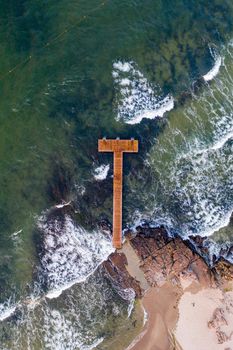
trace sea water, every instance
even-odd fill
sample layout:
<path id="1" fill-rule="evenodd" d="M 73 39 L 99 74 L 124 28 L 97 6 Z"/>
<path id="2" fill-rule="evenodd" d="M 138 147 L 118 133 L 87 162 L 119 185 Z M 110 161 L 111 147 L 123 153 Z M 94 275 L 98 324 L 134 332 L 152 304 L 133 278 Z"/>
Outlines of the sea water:
<path id="1" fill-rule="evenodd" d="M 115 291 L 100 265 L 113 252 L 109 235 L 98 224 L 101 220 L 112 222 L 112 155 L 97 153 L 97 139 L 104 136 L 125 138 L 134 137 L 139 139 L 140 151 L 138 155 L 127 155 L 125 161 L 125 175 L 123 225 L 133 227 L 145 220 L 154 225 L 163 224 L 183 237 L 194 235 L 211 236 L 215 251 L 223 243 L 232 241 L 231 219 L 232 209 L 232 90 L 233 70 L 232 23 L 233 10 L 231 1 L 205 3 L 201 1 L 147 1 L 66 2 L 61 0 L 57 2 L 13 1 L 2 4 L 0 31 L 1 44 L 0 69 L 0 323 L 0 349 L 105 349 L 117 339 L 124 339 L 134 326 L 134 294 L 131 290 Z"/>

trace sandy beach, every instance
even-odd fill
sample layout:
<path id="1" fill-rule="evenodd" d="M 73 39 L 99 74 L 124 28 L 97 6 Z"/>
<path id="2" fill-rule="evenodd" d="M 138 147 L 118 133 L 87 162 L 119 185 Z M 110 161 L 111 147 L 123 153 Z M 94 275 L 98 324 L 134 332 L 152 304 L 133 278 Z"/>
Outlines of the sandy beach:
<path id="1" fill-rule="evenodd" d="M 141 305 L 145 313 L 145 323 L 141 332 L 126 349 L 129 350 L 169 350 L 171 342 L 169 340 L 171 331 L 176 325 L 178 318 L 178 311 L 177 306 L 182 290 L 178 286 L 168 282 L 159 288 L 149 286 L 140 267 L 140 262 L 139 258 L 131 246 L 129 242 L 126 241 L 123 246 L 122 251 L 127 257 L 128 264 L 127 269 L 131 275 L 137 279 L 141 284 L 145 291 L 145 294 L 141 301 Z"/>
<path id="2" fill-rule="evenodd" d="M 193 274 L 180 276 L 175 283 L 173 279 L 166 281 L 159 286 L 149 286 L 141 269 L 141 261 L 128 241 L 123 246 L 123 251 L 127 257 L 128 263 L 127 269 L 132 276 L 142 283 L 145 292 L 141 302 L 145 315 L 144 325 L 140 333 L 131 343 L 126 350 L 167 350 L 175 349 L 181 350 L 233 350 L 233 283 L 230 281 L 221 286 L 213 285 L 200 271 L 195 279 Z"/>
<path id="3" fill-rule="evenodd" d="M 200 289 L 197 293 L 197 286 L 188 287 L 187 290 L 183 291 L 167 282 L 158 290 L 155 288 L 150 288 L 142 299 L 142 304 L 147 314 L 147 321 L 141 333 L 130 345 L 126 350 L 171 350 L 175 345 L 177 349 L 190 350 L 233 350 L 233 291 L 224 292 L 216 288 L 208 288 Z"/>
<path id="4" fill-rule="evenodd" d="M 179 319 L 175 331 L 175 335 L 184 350 L 210 350 L 228 350 L 233 349 L 233 292 L 231 291 L 224 292 L 219 289 L 213 288 L 206 288 L 208 289 L 203 289 L 196 293 L 189 292 L 185 292 L 182 296 L 179 303 Z"/>
<path id="5" fill-rule="evenodd" d="M 143 306 L 147 315 L 147 321 L 142 332 L 126 350 L 139 350 L 143 349 L 148 350 L 169 350 L 171 345 L 170 339 L 169 328 L 172 329 L 176 324 L 178 317 L 177 307 L 177 303 L 179 296 L 179 291 L 168 283 L 158 290 L 155 288 L 150 288 L 147 292 L 143 298 L 142 302 L 142 306 Z"/>

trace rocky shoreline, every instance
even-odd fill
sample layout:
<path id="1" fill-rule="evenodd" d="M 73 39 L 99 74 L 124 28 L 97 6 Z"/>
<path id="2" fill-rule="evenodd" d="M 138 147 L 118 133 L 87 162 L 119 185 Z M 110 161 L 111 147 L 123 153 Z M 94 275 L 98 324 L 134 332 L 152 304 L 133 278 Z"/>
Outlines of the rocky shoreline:
<path id="1" fill-rule="evenodd" d="M 165 228 L 148 228 L 138 227 L 136 235 L 132 235 L 129 231 L 126 238 L 137 254 L 140 260 L 140 266 L 150 286 L 160 286 L 168 280 L 180 285 L 180 279 L 191 278 L 205 285 L 214 286 L 218 286 L 222 285 L 227 281 L 233 280 L 233 265 L 223 257 L 219 258 L 215 257 L 215 261 L 211 267 L 208 263 L 208 252 L 206 247 L 202 245 L 204 239 L 200 237 L 193 237 L 193 245 L 187 240 L 183 240 L 179 237 L 170 237 Z M 116 289 L 121 290 L 132 288 L 135 292 L 136 297 L 140 298 L 143 294 L 143 290 L 141 290 L 139 281 L 132 277 L 127 270 L 127 258 L 123 252 L 114 252 L 109 256 L 108 260 L 103 263 L 106 275 L 115 287 Z M 197 246 L 198 250 L 194 248 Z"/>
<path id="2" fill-rule="evenodd" d="M 192 345 L 184 347 L 180 345 L 179 338 L 186 338 L 181 335 L 184 330 L 181 325 L 184 311 L 180 312 L 184 298 L 192 298 L 185 302 L 185 311 L 193 297 L 198 299 L 190 304 L 197 305 L 194 311 L 198 313 L 198 305 L 204 303 L 204 308 L 208 303 L 208 295 L 214 294 L 213 303 L 206 314 L 207 319 L 199 322 L 205 324 L 205 338 L 211 337 L 212 345 L 212 350 L 223 349 L 233 349 L 233 318 L 231 321 L 231 313 L 233 316 L 233 265 L 223 257 L 214 257 L 211 264 L 208 255 L 208 249 L 205 244 L 205 239 L 198 237 L 192 237 L 190 241 L 183 240 L 179 237 L 170 237 L 168 233 L 164 227 L 156 228 L 138 227 L 136 233 L 127 232 L 126 241 L 122 251 L 112 253 L 103 264 L 104 273 L 120 296 L 127 300 L 134 297 L 141 300 L 143 305 L 148 307 L 147 313 L 151 314 L 146 329 L 143 329 L 141 335 L 128 349 L 152 349 L 151 337 L 150 332 L 155 338 L 154 349 L 162 350 L 171 349 L 173 342 L 185 350 L 193 349 Z M 142 272 L 148 285 L 148 289 L 143 285 L 141 276 L 136 272 L 132 276 L 132 262 L 128 263 L 132 253 L 123 249 L 127 244 L 138 257 L 138 268 Z M 162 338 L 156 335 L 153 326 L 160 330 Z M 194 346 L 200 350 L 204 350 L 199 343 Z M 167 301 L 162 298 L 167 292 Z M 161 323 L 156 316 L 157 312 L 161 319 Z M 202 317 L 197 314 L 196 318 Z"/>

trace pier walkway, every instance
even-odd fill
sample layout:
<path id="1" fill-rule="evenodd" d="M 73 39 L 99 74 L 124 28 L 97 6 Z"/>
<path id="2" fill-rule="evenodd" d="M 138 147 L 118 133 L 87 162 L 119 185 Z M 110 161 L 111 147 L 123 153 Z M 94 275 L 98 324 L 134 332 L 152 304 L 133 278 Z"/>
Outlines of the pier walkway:
<path id="1" fill-rule="evenodd" d="M 138 153 L 138 140 L 130 139 L 132 140 L 108 139 L 99 139 L 98 142 L 98 152 L 114 152 L 114 167 L 113 190 L 113 246 L 118 249 L 120 249 L 122 245 L 122 197 L 123 175 L 123 152 L 133 152 Z"/>

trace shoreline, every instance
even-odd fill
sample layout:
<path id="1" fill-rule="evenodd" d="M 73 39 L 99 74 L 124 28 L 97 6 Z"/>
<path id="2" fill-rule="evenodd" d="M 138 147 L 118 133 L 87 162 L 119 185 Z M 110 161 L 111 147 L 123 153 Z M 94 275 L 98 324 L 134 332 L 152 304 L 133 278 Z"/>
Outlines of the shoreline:
<path id="1" fill-rule="evenodd" d="M 141 307 L 144 312 L 144 316 L 147 318 L 139 334 L 133 340 L 125 350 L 169 350 L 170 346 L 170 332 L 172 331 L 176 324 L 178 317 L 177 303 L 181 295 L 181 291 L 179 287 L 169 282 L 165 283 L 163 286 L 158 288 L 150 286 L 140 268 L 141 261 L 135 251 L 132 247 L 129 240 L 126 240 L 121 250 L 126 256 L 128 264 L 126 268 L 130 275 L 140 282 L 140 284 L 145 291 L 140 301 Z M 167 300 L 173 301 L 168 304 Z"/>
<path id="2" fill-rule="evenodd" d="M 209 349 L 214 350 L 233 350 L 233 282 L 228 286 L 228 290 L 225 291 L 220 288 L 209 288 L 200 286 L 194 284 L 182 291 L 178 291 L 176 287 L 166 284 L 158 291 L 153 287 L 148 290 L 142 299 L 141 305 L 146 311 L 148 315 L 148 319 L 141 331 L 137 336 L 125 350 L 169 350 L 173 349 L 182 350 L 205 350 Z M 169 306 L 166 301 L 169 291 L 173 293 L 173 299 L 169 297 Z"/>
<path id="3" fill-rule="evenodd" d="M 153 246 L 155 239 L 146 235 L 138 237 L 138 243 L 135 238 L 127 238 L 121 251 L 126 256 L 127 262 L 126 268 L 128 272 L 141 286 L 144 291 L 142 297 L 138 299 L 147 319 L 138 334 L 124 350 L 169 350 L 173 349 L 182 350 L 208 350 L 233 350 L 233 279 L 232 268 L 220 261 L 214 272 L 198 254 L 180 240 L 174 245 L 174 241 L 162 236 L 165 241 L 164 246 L 161 242 L 157 245 Z M 160 274 L 162 267 L 159 261 L 161 255 L 165 260 L 167 269 L 162 278 Z M 173 257 L 172 269 L 169 265 L 169 253 Z M 172 251 L 170 245 L 176 249 Z M 156 259 L 156 265 L 152 262 Z M 176 267 L 176 259 L 178 262 Z"/>
<path id="4" fill-rule="evenodd" d="M 147 321 L 143 328 L 141 333 L 134 340 L 129 346 L 126 350 L 169 350 L 171 345 L 170 336 L 176 324 L 178 317 L 178 311 L 176 307 L 177 301 L 179 297 L 179 293 L 176 288 L 166 283 L 158 292 L 153 286 L 148 290 L 142 299 L 142 306 L 145 310 L 148 316 Z M 173 301 L 169 304 L 166 302 L 168 297 Z"/>

